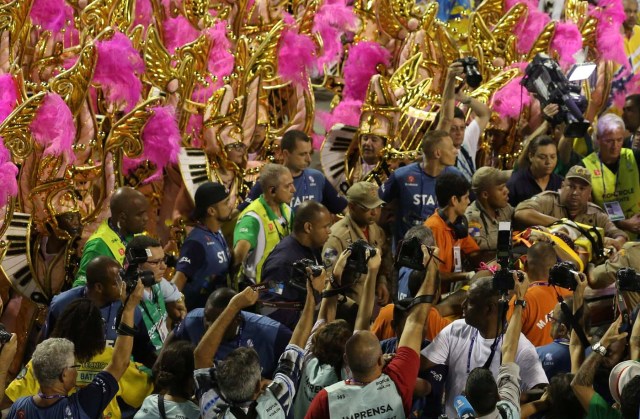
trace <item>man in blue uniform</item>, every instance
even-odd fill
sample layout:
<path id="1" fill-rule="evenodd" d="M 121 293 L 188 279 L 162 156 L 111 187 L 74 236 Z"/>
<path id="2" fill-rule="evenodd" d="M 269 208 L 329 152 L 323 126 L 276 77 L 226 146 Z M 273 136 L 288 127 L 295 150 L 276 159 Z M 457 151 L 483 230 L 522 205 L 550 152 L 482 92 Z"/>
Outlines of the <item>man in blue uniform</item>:
<path id="1" fill-rule="evenodd" d="M 314 200 L 323 204 L 333 214 L 341 213 L 348 206 L 345 198 L 339 195 L 337 191 L 320 171 L 310 168 L 312 147 L 311 138 L 301 131 L 292 130 L 285 133 L 281 142 L 281 147 L 283 158 L 283 164 L 289 169 L 294 180 L 295 192 L 290 205 L 294 211 L 303 201 Z M 240 210 L 244 209 L 248 204 L 259 197 L 263 192 L 260 184 L 256 182 L 245 201 L 239 206 Z"/>
<path id="2" fill-rule="evenodd" d="M 228 246 L 220 229 L 221 223 L 228 220 L 232 210 L 229 204 L 229 194 L 225 187 L 218 183 L 208 182 L 198 187 L 195 196 L 195 207 L 193 218 L 198 222 L 194 229 L 190 232 L 181 248 L 180 255 L 172 282 L 183 292 L 187 309 L 191 310 L 199 307 L 203 307 L 208 297 L 214 289 L 227 286 L 227 279 L 231 261 L 231 256 Z"/>
<path id="3" fill-rule="evenodd" d="M 412 226 L 421 224 L 434 212 L 438 205 L 435 193 L 435 181 L 440 174 L 452 172 L 459 173 L 453 166 L 459 153 L 447 131 L 435 130 L 427 132 L 422 141 L 421 147 L 423 154 L 423 161 L 410 164 L 393 172 L 384 184 L 380 188 L 379 197 L 387 203 L 397 200 L 398 205 L 393 235 L 394 243 L 398 243 Z"/>

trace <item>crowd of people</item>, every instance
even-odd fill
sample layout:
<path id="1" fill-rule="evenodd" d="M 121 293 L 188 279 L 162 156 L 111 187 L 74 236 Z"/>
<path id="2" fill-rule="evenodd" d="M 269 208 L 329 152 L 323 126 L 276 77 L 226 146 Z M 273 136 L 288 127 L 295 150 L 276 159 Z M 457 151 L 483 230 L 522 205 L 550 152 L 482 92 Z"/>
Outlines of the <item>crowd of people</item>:
<path id="1" fill-rule="evenodd" d="M 558 419 L 605 418 L 640 419 L 640 42 L 636 0 L 532 1 L 428 2 L 324 0 L 223 2 L 167 0 L 108 1 L 13 0 L 0 7 L 0 159 L 0 387 L 2 417 L 83 419 L 340 418 L 537 418 Z M 316 114 L 314 98 L 335 93 L 329 114 Z M 576 82 L 572 77 L 587 69 L 594 71 Z"/>

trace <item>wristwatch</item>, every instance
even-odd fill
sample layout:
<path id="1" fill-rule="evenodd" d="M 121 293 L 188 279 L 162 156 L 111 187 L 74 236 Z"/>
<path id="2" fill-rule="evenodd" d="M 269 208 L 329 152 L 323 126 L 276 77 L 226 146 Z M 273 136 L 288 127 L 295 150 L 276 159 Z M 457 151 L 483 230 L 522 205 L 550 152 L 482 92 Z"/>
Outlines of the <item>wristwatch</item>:
<path id="1" fill-rule="evenodd" d="M 598 342 L 591 346 L 592 351 L 597 353 L 603 357 L 607 355 L 607 348 L 604 346 L 599 342 Z"/>
<path id="2" fill-rule="evenodd" d="M 515 300 L 514 304 L 514 308 L 516 306 L 521 306 L 523 309 L 526 308 L 526 301 L 524 300 Z"/>

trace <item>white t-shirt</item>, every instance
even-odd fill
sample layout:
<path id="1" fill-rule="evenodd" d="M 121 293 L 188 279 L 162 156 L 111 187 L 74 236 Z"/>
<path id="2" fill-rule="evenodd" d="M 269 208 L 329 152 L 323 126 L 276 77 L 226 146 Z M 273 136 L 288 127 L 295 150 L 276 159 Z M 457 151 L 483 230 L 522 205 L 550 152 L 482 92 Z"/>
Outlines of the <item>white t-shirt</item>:
<path id="1" fill-rule="evenodd" d="M 483 339 L 476 329 L 466 324 L 465 319 L 455 321 L 447 326 L 438 334 L 430 345 L 423 349 L 422 354 L 432 363 L 447 365 L 449 369 L 446 382 L 446 414 L 450 417 L 455 417 L 455 411 L 453 407 L 453 401 L 456 396 L 461 394 L 465 387 L 467 378 L 470 371 L 477 367 L 482 367 L 489 357 L 490 349 L 494 339 Z M 529 390 L 536 385 L 548 382 L 547 378 L 537 355 L 535 348 L 521 333 L 515 362 L 520 366 L 521 386 L 523 391 Z M 501 349 L 503 341 L 501 338 L 490 367 L 494 377 L 497 379 L 501 360 Z"/>
<path id="2" fill-rule="evenodd" d="M 466 128 L 464 134 L 463 145 L 475 163 L 476 155 L 478 151 L 479 141 L 481 135 L 481 131 L 478 123 L 475 118 Z"/>

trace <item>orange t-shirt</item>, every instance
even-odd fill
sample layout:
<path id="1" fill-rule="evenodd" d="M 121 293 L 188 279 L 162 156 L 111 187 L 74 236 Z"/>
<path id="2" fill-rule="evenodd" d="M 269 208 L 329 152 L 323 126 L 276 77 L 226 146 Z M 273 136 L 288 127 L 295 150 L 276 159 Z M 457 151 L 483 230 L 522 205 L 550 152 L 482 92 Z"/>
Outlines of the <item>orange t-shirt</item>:
<path id="1" fill-rule="evenodd" d="M 522 313 L 522 332 L 535 347 L 550 344 L 553 340 L 550 334 L 552 324 L 548 322 L 547 315 L 552 314 L 557 302 L 557 297 L 556 290 L 564 298 L 574 295 L 572 291 L 558 287 L 550 286 L 545 282 L 534 282 L 530 286 L 525 295 L 526 306 Z M 510 299 L 507 317 L 509 320 L 513 312 L 515 296 Z"/>
<path id="2" fill-rule="evenodd" d="M 455 240 L 453 231 L 441 217 L 437 210 L 425 221 L 424 225 L 430 228 L 433 234 L 436 244 L 439 249 L 439 258 L 444 262 L 439 265 L 440 272 L 449 273 L 454 271 L 454 246 L 460 246 L 462 256 L 480 250 L 479 246 L 471 236 Z"/>
<path id="3" fill-rule="evenodd" d="M 395 337 L 395 332 L 392 326 L 394 304 L 388 304 L 381 309 L 370 330 L 377 336 L 380 341 L 394 337 Z M 428 313 L 425 325 L 425 334 L 424 338 L 432 341 L 439 332 L 451 322 L 451 321 L 442 317 L 436 308 L 432 306 Z"/>

